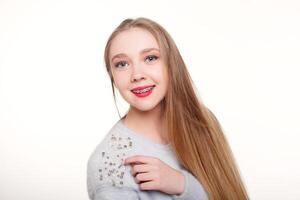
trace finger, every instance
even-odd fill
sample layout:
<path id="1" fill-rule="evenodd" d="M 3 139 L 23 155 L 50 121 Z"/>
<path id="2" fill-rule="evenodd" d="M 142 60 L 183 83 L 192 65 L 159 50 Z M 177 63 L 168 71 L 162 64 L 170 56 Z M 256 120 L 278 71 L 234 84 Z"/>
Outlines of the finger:
<path id="1" fill-rule="evenodd" d="M 154 180 L 154 177 L 152 173 L 150 172 L 146 172 L 148 173 L 138 173 L 135 177 L 136 182 L 138 183 L 146 181 L 150 181 Z"/>
<path id="2" fill-rule="evenodd" d="M 136 163 L 143 164 L 141 163 L 147 164 L 145 163 L 150 163 L 156 158 L 151 156 L 136 155 L 136 156 L 127 157 L 124 161 L 123 165 L 124 164 L 125 165 L 131 163 Z"/>
<path id="3" fill-rule="evenodd" d="M 135 165 L 132 167 L 131 174 L 134 176 L 136 176 L 137 173 L 142 173 L 149 172 L 154 169 L 151 165 L 147 164 L 138 164 L 140 165 Z"/>
<path id="4" fill-rule="evenodd" d="M 155 181 L 147 181 L 149 182 L 144 182 L 140 184 L 139 185 L 140 189 L 143 190 L 156 190 L 158 189 L 157 184 Z"/>
<path id="5" fill-rule="evenodd" d="M 143 164 L 147 163 L 147 159 L 145 157 L 147 156 L 137 155 L 135 156 L 127 157 L 124 161 L 124 165 L 132 163 L 135 164 Z"/>

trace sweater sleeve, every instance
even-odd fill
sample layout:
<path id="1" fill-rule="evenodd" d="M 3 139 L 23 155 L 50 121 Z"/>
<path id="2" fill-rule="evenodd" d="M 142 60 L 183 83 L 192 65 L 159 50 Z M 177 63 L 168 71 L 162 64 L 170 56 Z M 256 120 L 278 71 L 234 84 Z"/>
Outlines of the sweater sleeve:
<path id="1" fill-rule="evenodd" d="M 185 184 L 183 193 L 182 193 L 178 195 L 173 195 L 173 199 L 178 200 L 208 200 L 208 198 L 207 194 L 202 185 L 190 172 L 183 170 L 181 171 L 179 171 L 183 174 L 185 178 Z"/>
<path id="2" fill-rule="evenodd" d="M 109 140 L 110 139 L 109 134 L 97 147 L 92 154 L 89 159 L 87 165 L 87 189 L 90 200 L 115 200 L 124 199 L 125 196 L 129 200 L 139 200 L 137 192 L 130 184 L 127 179 L 128 172 L 126 171 L 126 167 L 122 164 L 122 160 L 128 153 L 123 149 L 117 149 L 120 145 L 123 140 L 125 141 L 122 145 L 128 145 L 125 140 L 126 138 L 121 138 L 121 140 Z M 112 139 L 117 138 L 114 136 L 112 136 Z"/>
<path id="3" fill-rule="evenodd" d="M 136 191 L 133 189 L 129 187 L 124 187 L 126 186 L 119 188 L 121 187 L 106 186 L 102 186 L 95 190 L 95 194 L 93 200 L 118 200 L 126 198 L 126 200 L 139 200 L 139 197 Z"/>

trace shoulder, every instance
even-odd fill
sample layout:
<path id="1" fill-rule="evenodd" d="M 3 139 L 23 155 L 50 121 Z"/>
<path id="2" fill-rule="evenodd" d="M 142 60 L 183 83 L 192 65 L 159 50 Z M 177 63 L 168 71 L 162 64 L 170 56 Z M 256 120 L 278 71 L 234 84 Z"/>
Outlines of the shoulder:
<path id="1" fill-rule="evenodd" d="M 87 182 L 88 192 L 91 200 L 96 190 L 100 188 L 114 187 L 119 188 L 125 188 L 129 186 L 129 184 L 124 177 L 127 171 L 125 167 L 122 162 L 128 155 L 131 150 L 132 146 L 132 139 L 121 133 L 116 123 L 105 136 L 103 140 L 99 143 L 89 158 L 87 168 Z"/>

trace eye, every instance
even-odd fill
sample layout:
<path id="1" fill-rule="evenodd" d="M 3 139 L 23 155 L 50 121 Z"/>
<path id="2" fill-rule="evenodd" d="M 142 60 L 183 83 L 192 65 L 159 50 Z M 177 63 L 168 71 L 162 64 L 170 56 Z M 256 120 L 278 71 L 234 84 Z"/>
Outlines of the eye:
<path id="1" fill-rule="evenodd" d="M 149 56 L 148 57 L 147 55 L 146 60 L 149 59 L 151 61 L 157 60 L 158 58 L 158 56 L 152 55 Z"/>
<path id="2" fill-rule="evenodd" d="M 116 62 L 118 63 L 114 64 L 115 67 L 120 68 L 119 65 L 121 64 L 123 67 L 125 64 L 129 64 L 128 63 L 124 61 L 119 61 L 121 62 Z M 121 68 L 122 68 L 122 67 L 121 66 Z"/>

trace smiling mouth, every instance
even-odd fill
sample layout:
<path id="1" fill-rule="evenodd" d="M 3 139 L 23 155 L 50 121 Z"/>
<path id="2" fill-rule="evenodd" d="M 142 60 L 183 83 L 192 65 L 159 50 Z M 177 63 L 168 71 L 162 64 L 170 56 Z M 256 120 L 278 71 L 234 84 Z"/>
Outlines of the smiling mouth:
<path id="1" fill-rule="evenodd" d="M 130 90 L 135 94 L 140 94 L 145 93 L 151 90 L 156 86 L 154 85 L 140 90 Z"/>

